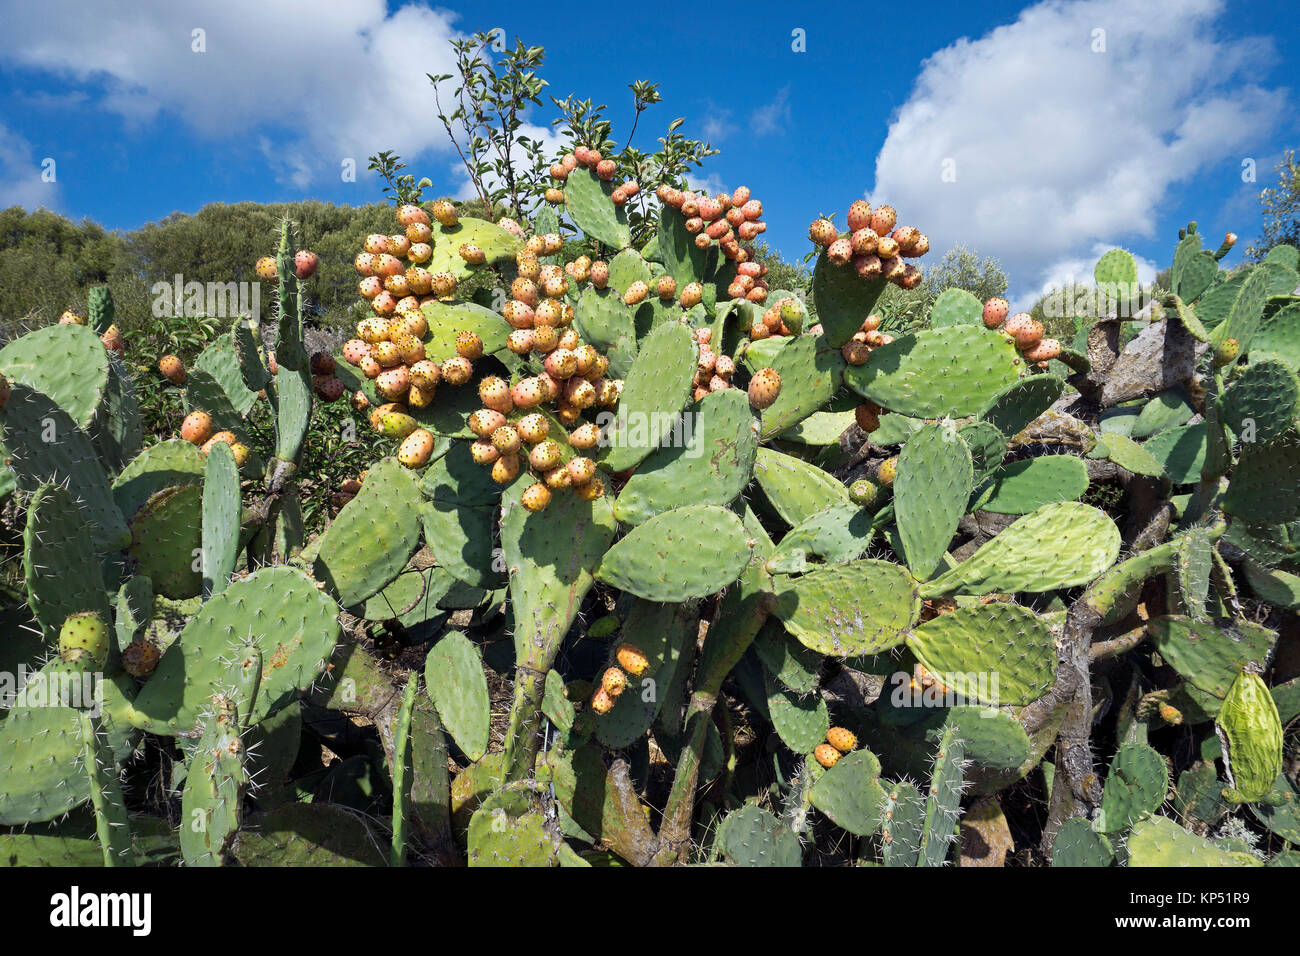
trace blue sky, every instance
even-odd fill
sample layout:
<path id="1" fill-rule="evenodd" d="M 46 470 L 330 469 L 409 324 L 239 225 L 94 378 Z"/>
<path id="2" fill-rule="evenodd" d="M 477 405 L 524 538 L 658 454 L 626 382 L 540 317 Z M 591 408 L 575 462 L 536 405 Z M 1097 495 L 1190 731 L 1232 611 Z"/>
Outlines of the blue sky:
<path id="1" fill-rule="evenodd" d="M 1045 3 L 916 2 L 883 7 L 776 4 L 657 4 L 619 9 L 531 4 L 424 4 L 358 0 L 265 4 L 249 0 L 27 4 L 1 0 L 0 205 L 43 206 L 124 229 L 215 201 L 316 199 L 353 204 L 378 199 L 380 187 L 363 168 L 370 153 L 395 148 L 441 192 L 460 194 L 466 185 L 435 117 L 427 73 L 447 71 L 449 36 L 496 27 L 548 50 L 542 73 L 556 96 L 575 94 L 609 104 L 616 138 L 626 134 L 631 117 L 629 82 L 658 81 L 664 101 L 645 115 L 636 140 L 644 147 L 675 117 L 686 116 L 685 131 L 723 149 L 701 172 L 709 186 L 749 185 L 764 203 L 771 242 L 791 258 L 806 252 L 806 223 L 864 196 L 896 205 L 901 218 L 931 234 L 934 259 L 957 241 L 1000 258 L 1019 297 L 1069 275 L 1087 275 L 1100 250 L 1125 244 L 1151 269 L 1166 262 L 1180 225 L 1194 217 L 1211 238 L 1231 229 L 1248 241 L 1260 228 L 1257 198 L 1286 146 L 1300 146 L 1295 63 L 1300 60 L 1300 32 L 1292 3 L 1275 0 L 1086 0 Z M 343 157 L 357 159 L 358 180 L 345 184 L 338 173 Z M 529 117 L 542 129 L 555 114 L 549 107 Z M 54 159 L 55 182 L 40 179 L 45 159 Z M 193 29 L 203 29 L 204 52 L 193 51 Z M 1242 181 L 1246 161 L 1254 162 L 1257 182 Z"/>

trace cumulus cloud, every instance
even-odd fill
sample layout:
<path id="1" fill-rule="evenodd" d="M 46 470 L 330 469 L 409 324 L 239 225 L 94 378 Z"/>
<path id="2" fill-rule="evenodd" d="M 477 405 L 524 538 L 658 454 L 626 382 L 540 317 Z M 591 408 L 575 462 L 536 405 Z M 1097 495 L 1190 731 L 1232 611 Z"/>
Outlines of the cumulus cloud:
<path id="1" fill-rule="evenodd" d="M 780 132 L 787 126 L 790 120 L 790 108 L 789 103 L 790 89 L 788 85 L 777 92 L 772 101 L 755 109 L 751 115 L 750 128 L 756 136 L 765 136 Z"/>
<path id="2" fill-rule="evenodd" d="M 311 4 L 269 4 L 259 0 L 204 0 L 185 4 L 131 0 L 99 0 L 92 11 L 74 0 L 52 0 L 41 5 L 9 4 L 0 44 L 0 63 L 41 71 L 91 91 L 101 105 L 136 127 L 173 115 L 210 141 L 237 144 L 243 139 L 251 152 L 264 152 L 278 178 L 302 187 L 311 181 L 340 175 L 342 161 L 352 158 L 363 172 L 367 156 L 389 148 L 409 159 L 427 151 L 450 151 L 451 145 L 437 118 L 432 88 L 425 74 L 454 72 L 454 53 L 448 41 L 463 36 L 453 27 L 454 14 L 411 4 L 390 11 L 384 0 L 316 0 Z"/>
<path id="3" fill-rule="evenodd" d="M 30 143 L 22 136 L 0 122 L 0 209 L 17 205 L 31 211 L 41 207 L 53 208 L 57 205 L 58 191 L 57 179 L 51 182 L 42 178 L 42 157 L 37 157 Z"/>
<path id="4" fill-rule="evenodd" d="M 1118 0 L 1042 3 L 1023 11 L 1017 20 L 978 39 L 962 39 L 926 59 L 908 101 L 897 111 L 877 160 L 872 201 L 895 204 L 905 221 L 919 224 L 940 251 L 962 240 L 1003 261 L 1016 292 L 1039 288 L 1073 271 L 1086 275 L 1091 269 L 1080 249 L 1098 251 L 1137 237 L 1152 238 L 1159 209 L 1171 188 L 1216 166 L 1252 154 L 1285 113 L 1289 91 L 1263 88 L 1252 80 L 1258 67 L 1277 59 L 1271 41 L 1263 38 L 1225 39 L 1216 36 L 1215 23 L 1225 10 L 1220 0 L 1154 0 L 1140 5 Z"/>

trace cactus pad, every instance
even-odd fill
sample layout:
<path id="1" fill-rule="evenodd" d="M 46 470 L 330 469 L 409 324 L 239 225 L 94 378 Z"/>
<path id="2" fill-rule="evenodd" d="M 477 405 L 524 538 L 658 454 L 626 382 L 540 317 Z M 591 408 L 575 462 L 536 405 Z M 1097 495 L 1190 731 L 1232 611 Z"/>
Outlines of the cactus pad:
<path id="1" fill-rule="evenodd" d="M 802 852 L 798 839 L 791 829 L 769 812 L 751 803 L 727 815 L 719 826 L 715 845 L 720 854 L 733 865 L 744 867 L 791 867 L 801 865 Z"/>
<path id="2" fill-rule="evenodd" d="M 12 383 L 20 383 L 47 396 L 68 414 L 78 427 L 85 428 L 91 424 L 107 389 L 110 363 L 107 351 L 94 332 L 84 325 L 54 325 L 35 330 L 14 340 L 0 350 L 0 368 Z"/>
<path id="3" fill-rule="evenodd" d="M 821 654 L 845 657 L 878 652 L 900 644 L 919 616 L 921 603 L 914 580 L 899 565 L 873 560 L 863 560 L 836 567 L 819 569 L 781 583 L 777 588 L 775 613 L 784 623 L 788 631 L 807 647 Z"/>
<path id="4" fill-rule="evenodd" d="M 1128 829 L 1143 816 L 1155 812 L 1164 802 L 1169 782 L 1168 771 L 1159 752 L 1144 744 L 1131 743 L 1122 745 L 1112 760 L 1105 784 L 1102 803 L 1105 833 L 1116 833 Z"/>
<path id="5" fill-rule="evenodd" d="M 757 452 L 754 467 L 754 476 L 768 500 L 783 520 L 792 526 L 797 526 L 832 505 L 850 505 L 847 489 L 831 475 L 793 456 L 760 447 Z"/>
<path id="6" fill-rule="evenodd" d="M 1054 637 L 1040 615 L 1019 605 L 996 602 L 988 604 L 967 606 L 942 614 L 915 628 L 907 639 L 908 646 L 941 684 L 969 700 L 992 705 L 1025 705 L 1042 696 L 1053 682 L 1056 660 Z"/>
<path id="7" fill-rule="evenodd" d="M 980 419 L 997 427 L 1004 436 L 1015 436 L 1044 412 L 1060 397 L 1064 389 L 1064 381 L 1052 375 L 1035 375 L 1011 382 L 995 394 L 979 412 Z"/>
<path id="8" fill-rule="evenodd" d="M 969 500 L 973 477 L 969 448 L 958 436 L 954 425 L 950 422 L 925 426 L 907 442 L 899 456 L 895 486 L 895 516 L 908 567 L 918 579 L 927 579 L 941 562 Z"/>
<path id="9" fill-rule="evenodd" d="M 599 179 L 592 170 L 582 167 L 572 170 L 565 183 L 565 202 L 570 218 L 585 234 L 616 250 L 625 249 L 632 241 L 625 210 L 615 206 L 611 198 L 614 188 L 613 184 Z"/>
<path id="10" fill-rule="evenodd" d="M 823 407 L 840 388 L 846 364 L 839 351 L 828 347 L 825 338 L 805 335 L 796 338 L 774 355 L 770 365 L 780 375 L 781 389 L 776 401 L 762 412 L 762 439 L 766 440 L 792 427 Z"/>
<path id="11" fill-rule="evenodd" d="M 739 517 L 727 510 L 713 505 L 690 505 L 659 513 L 640 525 L 606 552 L 595 573 L 596 578 L 646 600 L 663 601 L 682 601 L 715 593 L 738 578 L 749 562 L 751 548 Z"/>
<path id="12" fill-rule="evenodd" d="M 845 755 L 815 781 L 809 793 L 810 802 L 840 828 L 859 836 L 866 836 L 875 832 L 879 827 L 888 799 L 885 789 L 880 782 L 880 762 L 869 750 L 858 750 Z"/>
<path id="13" fill-rule="evenodd" d="M 824 327 L 826 339 L 832 347 L 839 348 L 855 334 L 875 308 L 877 302 L 889 283 L 883 279 L 864 279 L 858 276 L 853 269 L 832 265 L 823 251 L 819 256 L 814 269 L 813 284 L 813 295 L 817 305 L 818 318 Z"/>
<path id="14" fill-rule="evenodd" d="M 490 703 L 487 683 L 480 654 L 477 647 L 460 632 L 451 631 L 444 634 L 435 644 L 425 659 L 425 681 L 427 691 L 445 728 L 462 752 L 472 761 L 481 760 L 487 750 L 490 732 Z"/>
<path id="15" fill-rule="evenodd" d="M 686 405 L 696 368 L 696 347 L 687 328 L 674 323 L 666 323 L 655 328 L 643 342 L 638 357 L 627 377 L 614 420 L 606 432 L 607 447 L 601 462 L 609 471 L 618 472 L 636 465 L 650 454 L 677 423 L 677 413 Z"/>
<path id="16" fill-rule="evenodd" d="M 951 288 L 940 293 L 930 310 L 928 322 L 930 328 L 938 328 L 959 325 L 976 325 L 982 322 L 983 305 L 976 296 L 963 289 Z"/>
<path id="17" fill-rule="evenodd" d="M 972 510 L 983 510 L 996 513 L 1024 515 L 1050 503 L 1077 500 L 1087 489 L 1089 482 L 1087 467 L 1081 459 L 1070 455 L 1046 455 L 1037 458 L 1023 459 L 1000 466 L 991 474 L 988 481 L 972 506 Z"/>

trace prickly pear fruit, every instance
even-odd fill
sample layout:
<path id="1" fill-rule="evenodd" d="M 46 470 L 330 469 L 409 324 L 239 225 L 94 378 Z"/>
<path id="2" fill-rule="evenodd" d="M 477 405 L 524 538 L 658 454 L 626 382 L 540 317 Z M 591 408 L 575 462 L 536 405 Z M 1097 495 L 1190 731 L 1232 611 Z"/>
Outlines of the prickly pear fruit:
<path id="1" fill-rule="evenodd" d="M 880 485 L 887 487 L 892 487 L 897 473 L 897 455 L 885 460 L 879 467 L 877 474 L 877 479 Z"/>
<path id="2" fill-rule="evenodd" d="M 820 217 L 809 226 L 809 238 L 818 245 L 829 247 L 838 237 L 838 232 L 831 221 Z"/>
<path id="3" fill-rule="evenodd" d="M 824 743 L 818 745 L 814 750 L 814 756 L 818 763 L 823 767 L 829 769 L 837 763 L 841 755 L 837 749 L 829 744 Z"/>
<path id="4" fill-rule="evenodd" d="M 607 714 L 613 707 L 615 702 L 613 697 L 609 695 L 603 687 L 598 687 L 593 694 L 591 701 L 591 706 L 594 712 L 600 715 Z"/>
<path id="5" fill-rule="evenodd" d="M 498 376 L 487 376 L 479 383 L 479 396 L 485 407 L 495 410 L 504 414 L 513 410 L 514 404 L 508 384 Z M 444 376 L 447 371 L 444 367 Z"/>
<path id="6" fill-rule="evenodd" d="M 866 479 L 860 479 L 853 482 L 849 488 L 849 499 L 855 504 L 865 507 L 870 507 L 875 504 L 879 496 L 879 490 L 874 483 Z"/>
<path id="7" fill-rule="evenodd" d="M 841 753 L 848 753 L 857 748 L 857 737 L 850 731 L 841 727 L 831 727 L 827 733 L 827 742 Z"/>
<path id="8" fill-rule="evenodd" d="M 457 336 L 455 348 L 459 356 L 472 360 L 480 358 L 483 353 L 483 344 L 481 339 L 476 333 L 467 330 L 460 332 Z"/>
<path id="9" fill-rule="evenodd" d="M 1009 303 L 1005 298 L 992 297 L 984 305 L 982 315 L 984 325 L 990 329 L 996 329 L 1005 321 L 1009 311 Z"/>
<path id="10" fill-rule="evenodd" d="M 199 446 L 204 445 L 212 435 L 212 421 L 210 415 L 204 411 L 197 410 L 192 412 L 183 420 L 181 428 L 181 437 L 185 440 Z"/>
<path id="11" fill-rule="evenodd" d="M 630 285 L 624 294 L 623 299 L 624 303 L 628 305 L 635 305 L 645 300 L 648 294 L 648 285 L 643 281 L 637 280 Z"/>
<path id="12" fill-rule="evenodd" d="M 176 385 L 183 385 L 186 380 L 186 371 L 182 360 L 173 354 L 163 355 L 159 362 L 159 369 L 164 378 Z"/>
<path id="13" fill-rule="evenodd" d="M 441 367 L 441 376 L 449 385 L 458 386 L 466 384 L 472 376 L 473 367 L 470 361 L 460 356 L 456 356 L 445 360 Z"/>
<path id="14" fill-rule="evenodd" d="M 417 428 L 404 439 L 398 449 L 397 458 L 403 465 L 409 468 L 419 468 L 428 463 L 434 449 L 434 436 L 428 431 L 422 428 Z"/>
<path id="15" fill-rule="evenodd" d="M 456 226 L 458 223 L 458 214 L 453 204 L 449 200 L 441 199 L 433 203 L 431 210 L 433 217 L 443 226 L 449 228 Z"/>
<path id="16" fill-rule="evenodd" d="M 748 394 L 750 405 L 760 411 L 769 407 L 776 401 L 779 396 L 781 388 L 781 379 L 779 374 L 774 368 L 760 368 L 749 381 Z"/>
<path id="17" fill-rule="evenodd" d="M 648 670 L 649 662 L 645 652 L 635 645 L 627 642 L 620 644 L 616 650 L 616 658 L 620 667 L 630 675 L 637 678 L 642 675 Z"/>
<path id="18" fill-rule="evenodd" d="M 1062 348 L 1061 344 L 1056 339 L 1048 338 L 1041 338 L 1034 346 L 1023 353 L 1026 360 L 1033 362 L 1046 362 L 1056 358 L 1060 355 Z"/>
<path id="19" fill-rule="evenodd" d="M 157 646 L 148 641 L 133 641 L 122 651 L 122 662 L 124 670 L 133 677 L 140 679 L 146 678 L 154 671 L 161 656 Z"/>
<path id="20" fill-rule="evenodd" d="M 294 268 L 296 277 L 300 280 L 307 280 L 315 274 L 319 265 L 319 259 L 316 254 L 308 250 L 298 250 L 294 256 Z"/>
<path id="21" fill-rule="evenodd" d="M 537 482 L 526 489 L 522 496 L 521 501 L 524 508 L 533 514 L 545 509 L 551 501 L 552 494 L 549 488 L 542 482 Z"/>
<path id="22" fill-rule="evenodd" d="M 626 688 L 627 684 L 626 675 L 619 667 L 609 667 L 603 673 L 601 679 L 601 687 L 611 698 L 618 698 Z"/>
<path id="23" fill-rule="evenodd" d="M 60 630 L 58 641 L 58 648 L 61 659 L 66 662 L 75 661 L 86 655 L 97 665 L 102 665 L 106 660 L 109 648 L 109 633 L 108 626 L 98 612 L 88 611 L 71 614 L 66 618 Z"/>
<path id="24" fill-rule="evenodd" d="M 1240 351 L 1240 344 L 1237 339 L 1229 337 L 1224 339 L 1214 351 L 1214 364 L 1216 368 L 1222 368 L 1232 363 L 1237 357 Z"/>
<path id="25" fill-rule="evenodd" d="M 278 273 L 275 258 L 271 256 L 265 256 L 258 259 L 255 268 L 256 274 L 262 279 L 266 281 L 276 281 L 278 278 Z"/>

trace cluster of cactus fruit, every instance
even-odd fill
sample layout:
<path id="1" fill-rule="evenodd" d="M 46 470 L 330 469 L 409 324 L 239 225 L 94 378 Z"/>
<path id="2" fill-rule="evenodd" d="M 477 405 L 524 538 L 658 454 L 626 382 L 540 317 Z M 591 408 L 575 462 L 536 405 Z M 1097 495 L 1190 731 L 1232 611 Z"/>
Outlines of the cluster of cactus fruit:
<path id="1" fill-rule="evenodd" d="M 21 525 L 22 576 L 0 589 L 0 611 L 27 639 L 3 645 L 3 670 L 100 676 L 102 707 L 6 700 L 0 726 L 0 860 L 232 864 L 468 862 L 472 865 L 678 864 L 797 865 L 818 855 L 863 865 L 926 866 L 977 862 L 966 826 L 1005 819 L 996 795 L 1024 778 L 1048 792 L 1038 853 L 1056 865 L 1279 865 L 1296 862 L 1300 825 L 1285 728 L 1300 714 L 1300 680 L 1283 669 L 1276 615 L 1300 609 L 1300 304 L 1297 250 L 1278 246 L 1263 263 L 1228 274 L 1190 226 L 1174 254 L 1171 292 L 1138 313 L 1095 316 L 1070 343 L 1048 345 L 1038 324 L 955 288 L 941 293 L 919 331 L 882 334 L 878 303 L 889 282 L 915 285 L 928 241 L 884 206 L 853 203 L 845 237 L 819 219 L 811 298 L 767 287 L 746 243 L 762 230 L 747 190 L 710 198 L 664 183 L 656 235 L 635 249 L 613 163 L 585 145 L 551 169 L 564 188 L 528 222 L 461 218 L 449 202 L 398 207 L 402 236 L 372 236 L 355 263 L 370 311 L 338 355 L 308 355 L 302 341 L 304 265 L 290 224 L 281 231 L 274 354 L 255 323 L 239 320 L 185 371 L 182 437 L 144 446 L 130 375 L 106 342 L 112 300 L 96 293 L 90 325 L 37 329 L 0 348 L 0 493 L 7 528 Z M 304 541 L 298 480 L 313 404 L 343 393 L 396 448 L 338 494 L 342 508 L 321 536 Z M 318 787 L 292 777 L 306 723 L 341 714 L 365 719 L 381 746 L 322 769 Z M 136 782 L 145 735 L 160 743 L 173 795 L 161 810 Z M 1132 256 L 1116 250 L 1097 264 L 1097 285 L 1123 289 L 1137 279 Z M 1079 499 L 1108 481 L 1128 489 L 1122 522 Z M 744 738 L 757 738 L 772 780 L 735 775 Z M 493 730 L 488 668 L 507 678 L 507 727 Z M 1156 749 L 1176 725 L 1196 754 L 1174 766 Z M 272 446 L 255 441 L 247 417 L 263 401 L 275 418 Z M 667 790 L 650 785 L 651 753 L 673 765 Z M 1115 717 L 1092 723 L 1104 692 Z"/>

